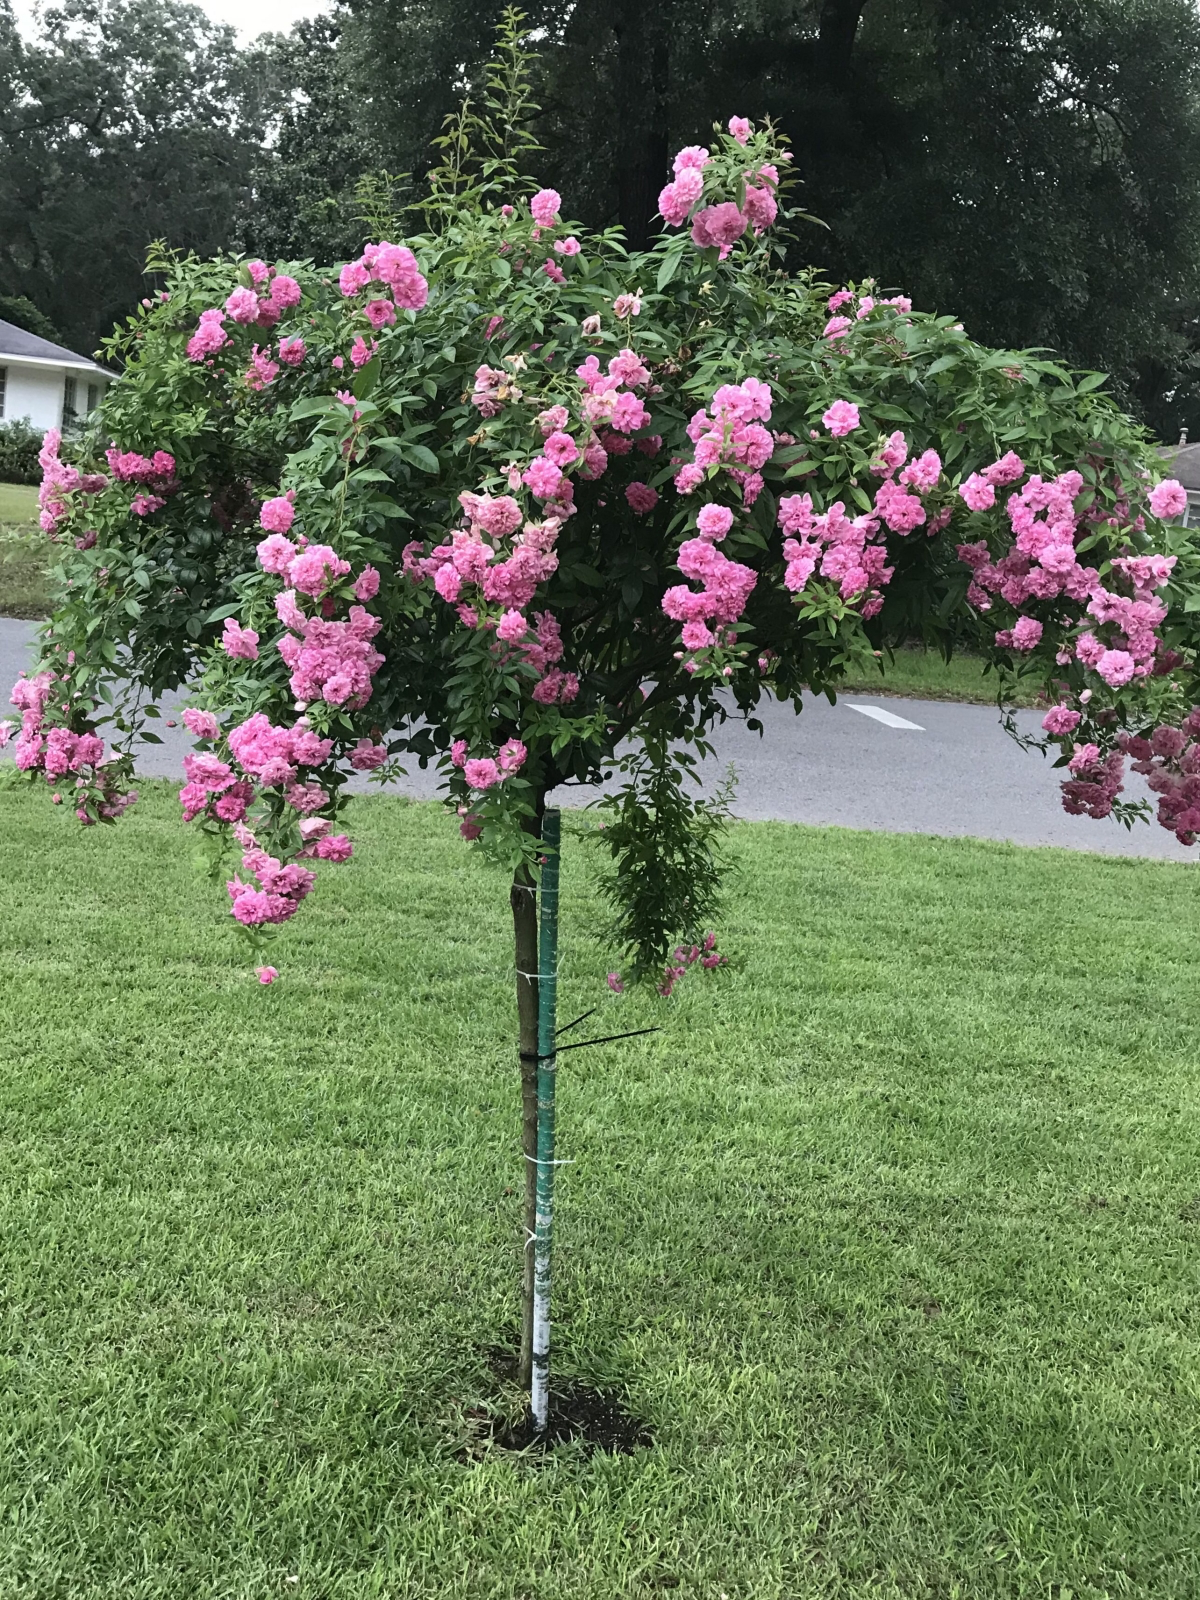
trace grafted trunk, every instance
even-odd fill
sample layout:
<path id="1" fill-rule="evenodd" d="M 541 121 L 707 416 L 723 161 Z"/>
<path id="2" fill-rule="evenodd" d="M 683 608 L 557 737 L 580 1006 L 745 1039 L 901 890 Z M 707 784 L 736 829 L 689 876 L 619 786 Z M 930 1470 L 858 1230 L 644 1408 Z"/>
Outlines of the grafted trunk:
<path id="1" fill-rule="evenodd" d="M 522 1144 L 524 1175 L 522 1222 L 522 1318 L 519 1366 L 519 1382 L 524 1389 L 530 1384 L 532 1364 L 534 1254 L 532 1244 L 536 1229 L 538 1000 L 537 966 L 538 956 L 537 890 L 527 868 L 521 868 L 515 876 L 510 896 L 514 928 L 519 1057 L 522 1109 Z"/>
<path id="2" fill-rule="evenodd" d="M 515 873 L 510 898 L 513 920 L 518 1024 L 518 1055 L 521 1085 L 523 1166 L 521 1332 L 519 1364 L 519 1383 L 528 1389 L 532 1368 L 534 1262 L 533 1240 L 536 1232 L 537 1180 L 538 1018 L 539 1014 L 538 957 L 538 912 L 536 884 L 530 872 L 523 867 Z M 545 801 L 544 791 L 535 796 L 535 814 L 526 824 L 528 831 L 540 840 Z"/>
<path id="3" fill-rule="evenodd" d="M 531 1412 L 536 1430 L 543 1433 L 548 1425 L 551 1336 L 551 1290 L 555 1172 L 556 1024 L 561 818 L 557 808 L 545 812 L 543 831 L 544 850 L 539 913 L 539 998 L 537 1132 L 537 1193 L 532 1332 Z"/>

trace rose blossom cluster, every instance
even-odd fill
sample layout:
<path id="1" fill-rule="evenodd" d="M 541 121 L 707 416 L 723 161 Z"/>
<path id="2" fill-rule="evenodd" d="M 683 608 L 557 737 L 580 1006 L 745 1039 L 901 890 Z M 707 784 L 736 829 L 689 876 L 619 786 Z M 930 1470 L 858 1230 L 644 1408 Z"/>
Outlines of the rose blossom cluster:
<path id="1" fill-rule="evenodd" d="M 527 747 L 519 739 L 511 738 L 501 745 L 494 756 L 469 757 L 469 741 L 459 738 L 452 743 L 450 753 L 452 767 L 460 771 L 467 786 L 477 794 L 483 794 L 502 785 L 519 771 L 528 756 Z M 460 817 L 460 834 L 468 842 L 478 839 L 483 831 L 483 818 L 474 812 L 469 804 L 460 804 L 457 809 Z"/>
<path id="2" fill-rule="evenodd" d="M 514 462 L 508 473 L 510 490 L 526 489 L 541 513 L 528 519 L 516 496 L 464 491 L 458 499 L 466 524 L 427 554 L 419 540 L 409 544 L 402 555 L 403 570 L 415 584 L 431 580 L 440 598 L 455 608 L 464 626 L 494 630 L 496 641 L 522 657 L 539 674 L 531 695 L 540 704 L 568 704 L 578 695 L 578 677 L 559 666 L 563 652 L 559 627 L 552 615 L 544 611 L 531 620 L 526 614 L 537 590 L 558 569 L 556 546 L 563 522 L 574 513 L 574 476 L 593 481 L 605 471 L 612 455 L 623 455 L 635 448 L 650 456 L 661 448 L 661 437 L 649 435 L 633 441 L 632 435 L 650 425 L 651 415 L 640 392 L 652 390 L 650 371 L 633 349 L 621 348 L 603 368 L 594 353 L 574 370 L 581 387 L 574 433 L 571 412 L 563 403 L 549 406 L 536 416 L 543 445 L 524 468 Z M 524 397 L 508 372 L 484 366 L 478 370 L 472 401 L 486 418 L 497 414 L 503 402 L 517 403 Z M 643 516 L 657 504 L 657 492 L 639 481 L 626 487 L 627 504 Z M 505 358 L 514 374 L 526 365 L 522 356 Z"/>
<path id="3" fill-rule="evenodd" d="M 827 306 L 831 315 L 823 330 L 823 336 L 841 350 L 845 348 L 845 339 L 856 323 L 865 322 L 876 309 L 885 309 L 902 316 L 912 311 L 912 300 L 903 294 L 885 298 L 877 298 L 870 294 L 857 295 L 850 288 L 842 288 L 829 297 Z M 852 307 L 854 316 L 845 313 Z"/>
<path id="4" fill-rule="evenodd" d="M 1008 498 L 1006 512 L 1015 535 L 1013 546 L 1000 561 L 993 561 L 985 540 L 959 545 L 957 554 L 973 571 L 967 599 L 980 610 L 988 610 L 995 595 L 1017 610 L 1033 601 L 1086 603 L 1086 613 L 1094 622 L 1072 637 L 1058 657 L 1065 666 L 1072 656 L 1114 689 L 1153 673 L 1160 640 L 1156 631 L 1166 615 L 1166 606 L 1153 592 L 1168 582 L 1176 558 L 1160 556 L 1117 556 L 1110 562 L 1118 582 L 1128 584 L 1129 594 L 1106 585 L 1096 568 L 1079 564 L 1075 540 L 1091 528 L 1074 505 L 1083 488 L 1082 476 L 1073 470 L 1048 481 L 1036 474 Z M 995 503 L 995 488 L 1017 482 L 1025 473 L 1020 458 L 1011 453 L 962 484 L 958 492 L 971 510 L 986 510 Z M 1040 619 L 1023 613 L 1011 628 L 999 629 L 994 637 L 999 647 L 1026 653 L 1038 647 L 1045 628 Z"/>
<path id="5" fill-rule="evenodd" d="M 850 519 L 842 501 L 835 502 L 825 513 L 816 514 L 810 494 L 799 494 L 780 498 L 777 520 L 784 534 L 785 586 L 792 594 L 804 591 L 814 571 L 837 586 L 841 599 L 856 605 L 863 618 L 875 616 L 883 604 L 882 589 L 890 582 L 894 569 L 887 565 L 887 551 L 880 535 L 880 517 L 866 514 Z"/>
<path id="6" fill-rule="evenodd" d="M 731 509 L 710 502 L 701 508 L 697 517 L 697 536 L 681 544 L 676 564 L 685 577 L 701 585 L 699 592 L 681 584 L 667 589 L 661 603 L 665 615 L 683 624 L 681 638 L 688 655 L 684 662 L 684 670 L 693 674 L 699 667 L 695 652 L 713 647 L 732 647 L 737 641 L 736 623 L 740 620 L 758 577 L 752 568 L 727 558 L 716 547 L 727 535 L 734 521 Z M 720 667 L 724 676 L 732 676 L 733 667 L 727 664 Z"/>
<path id="7" fill-rule="evenodd" d="M 250 928 L 289 920 L 312 888 L 315 876 L 298 861 L 312 859 L 340 862 L 349 859 L 353 848 L 345 834 L 332 834 L 332 820 L 313 815 L 331 805 L 331 793 L 313 773 L 331 762 L 335 741 L 319 735 L 304 714 L 290 728 L 274 724 L 266 714 L 258 711 L 232 729 L 227 736 L 228 761 L 208 749 L 185 757 L 186 784 L 179 794 L 186 822 L 202 816 L 215 824 L 230 825 L 243 848 L 242 873 L 227 884 L 234 918 Z M 276 647 L 291 670 L 290 686 L 301 712 L 317 700 L 347 710 L 361 710 L 372 694 L 373 677 L 385 658 L 370 644 L 382 622 L 356 603 L 345 621 L 333 620 L 334 589 L 350 576 L 351 565 L 330 547 L 287 538 L 296 514 L 291 493 L 266 500 L 260 510 L 260 523 L 267 535 L 256 548 L 261 569 L 288 585 L 275 599 L 275 609 L 286 630 Z M 299 849 L 288 864 L 263 850 L 245 823 L 250 809 L 260 798 L 298 815 Z M 257 660 L 259 635 L 230 617 L 221 644 L 231 657 Z M 387 758 L 386 747 L 362 737 L 346 756 L 352 769 L 365 772 L 379 768 Z M 189 707 L 182 716 L 194 737 L 211 744 L 220 738 L 220 727 L 213 713 Z M 350 588 L 356 600 L 370 600 L 379 591 L 379 573 L 368 565 Z M 318 614 L 306 613 L 305 600 L 318 603 Z"/>
<path id="8" fill-rule="evenodd" d="M 667 589 L 662 600 L 663 613 L 683 624 L 681 641 L 687 654 L 683 670 L 693 674 L 700 666 L 696 651 L 729 648 L 736 644 L 737 626 L 758 577 L 751 567 L 729 559 L 716 547 L 731 530 L 735 518 L 730 508 L 709 502 L 697 512 L 697 536 L 682 543 L 676 564 L 686 578 L 701 585 L 699 592 L 681 584 Z M 776 439 L 763 424 L 771 419 L 771 391 L 767 384 L 751 376 L 738 384 L 725 384 L 716 390 L 708 407 L 695 412 L 686 429 L 693 444 L 693 462 L 682 464 L 674 479 L 677 492 L 689 495 L 705 481 L 711 468 L 721 467 L 739 484 L 744 505 L 752 505 L 763 487 L 759 470 L 773 455 Z M 714 656 L 709 662 L 725 676 L 732 676 L 733 667 Z"/>
<path id="9" fill-rule="evenodd" d="M 1120 750 L 1130 758 L 1132 770 L 1144 776 L 1148 786 L 1158 797 L 1158 821 L 1185 845 L 1194 845 L 1200 837 L 1200 706 L 1194 706 L 1179 726 L 1160 725 L 1147 737 L 1118 734 L 1117 743 Z"/>
<path id="10" fill-rule="evenodd" d="M 437 546 L 426 556 L 419 541 L 408 544 L 403 555 L 403 569 L 416 584 L 432 580 L 438 596 L 455 607 L 464 627 L 493 629 L 498 644 L 520 655 L 538 674 L 532 697 L 540 704 L 567 704 L 578 695 L 578 677 L 559 668 L 563 650 L 559 625 L 550 612 L 540 612 L 532 620 L 525 614 L 539 586 L 557 569 L 558 559 L 554 549 L 566 508 L 558 501 L 542 521 L 527 521 L 516 498 L 464 491 L 458 498 L 468 526 L 453 531 L 449 542 Z"/>
<path id="11" fill-rule="evenodd" d="M 870 472 L 883 480 L 875 494 L 873 516 L 893 532 L 906 536 L 927 522 L 930 535 L 939 531 L 950 519 L 951 511 L 946 507 L 931 519 L 927 519 L 927 509 L 920 497 L 931 495 L 939 487 L 943 464 L 937 452 L 930 448 L 910 460 L 908 443 L 905 435 L 897 430 L 887 439 L 870 465 Z M 857 426 L 857 407 L 854 412 Z"/>
<path id="12" fill-rule="evenodd" d="M 243 848 L 241 868 L 254 881 L 246 882 L 236 874 L 225 884 L 231 903 L 231 915 L 244 926 L 252 928 L 283 923 L 294 915 L 315 884 L 315 873 L 296 862 L 284 863 L 260 847 L 254 833 L 242 823 L 236 823 L 233 828 L 234 836 Z"/>
<path id="13" fill-rule="evenodd" d="M 764 486 L 760 470 L 773 455 L 776 440 L 763 423 L 770 421 L 772 404 L 769 385 L 751 376 L 739 384 L 722 385 L 713 395 L 710 413 L 707 407 L 694 413 L 687 426 L 687 433 L 694 446 L 692 462 L 683 464 L 673 480 L 678 493 L 689 494 L 703 482 L 710 466 L 724 467 L 741 486 L 743 503 L 751 507 Z"/>
<path id="14" fill-rule="evenodd" d="M 287 805 L 305 817 L 327 805 L 329 797 L 320 784 L 305 778 L 302 769 L 322 767 L 329 759 L 333 741 L 320 738 L 302 717 L 292 729 L 273 725 L 264 713 L 258 712 L 231 730 L 227 740 L 234 765 L 209 752 L 189 753 L 184 759 L 186 782 L 179 795 L 186 822 L 203 815 L 223 824 L 242 823 L 261 789 L 278 789 Z M 212 741 L 220 734 L 215 716 L 189 707 L 183 714 L 184 723 L 197 738 Z"/>
<path id="15" fill-rule="evenodd" d="M 692 219 L 691 238 L 698 248 L 716 248 L 722 261 L 727 258 L 734 243 L 750 229 L 756 238 L 775 222 L 778 212 L 776 193 L 779 181 L 778 167 L 767 161 L 740 172 L 744 194 L 740 205 L 734 200 L 722 199 L 701 206 L 706 185 L 705 170 L 715 163 L 707 147 L 689 146 L 677 153 L 673 165 L 674 178 L 663 188 L 658 198 L 659 213 L 669 226 L 677 227 Z M 747 145 L 752 127 L 746 118 L 734 117 L 729 122 L 730 144 L 733 149 Z"/>
<path id="16" fill-rule="evenodd" d="M 39 521 L 42 531 L 55 538 L 59 528 L 70 514 L 71 504 L 67 497 L 71 495 L 91 496 L 108 487 L 108 480 L 102 473 L 88 474 L 60 460 L 61 435 L 58 429 L 50 429 L 44 436 L 38 459 L 42 470 L 42 480 L 38 496 L 40 512 Z"/>
<path id="17" fill-rule="evenodd" d="M 475 373 L 470 402 L 479 412 L 482 419 L 488 420 L 498 415 L 505 403 L 518 403 L 523 397 L 523 392 L 515 381 L 515 373 L 525 365 L 524 358 L 518 354 L 504 357 L 505 364 L 512 368 L 511 372 L 481 364 Z"/>
<path id="18" fill-rule="evenodd" d="M 305 613 L 300 596 L 322 601 L 330 587 L 349 575 L 351 568 L 331 547 L 291 541 L 283 531 L 272 531 L 256 548 L 262 570 L 278 577 L 288 585 L 275 599 L 275 611 L 287 630 L 278 643 L 278 650 L 291 671 L 290 686 L 298 701 L 310 703 L 318 700 L 351 710 L 361 709 L 371 697 L 373 677 L 385 658 L 370 644 L 383 624 L 361 605 L 352 605 L 346 621 Z M 266 503 L 259 514 L 262 526 L 278 529 L 291 524 L 292 502 L 283 497 Z M 352 588 L 357 600 L 371 599 L 378 592 L 379 574 L 373 567 L 365 567 Z M 222 642 L 230 654 L 242 653 L 236 640 Z M 257 634 L 251 644 L 257 655 Z"/>
<path id="19" fill-rule="evenodd" d="M 923 524 L 934 534 L 950 520 L 948 507 L 931 517 L 923 499 L 938 491 L 943 467 L 937 452 L 929 449 L 911 459 L 905 433 L 897 431 L 881 442 L 867 470 L 882 480 L 875 492 L 872 511 L 851 518 L 840 500 L 818 515 L 810 494 L 785 495 L 779 501 L 778 522 L 784 534 L 785 586 L 792 593 L 803 593 L 814 573 L 836 585 L 842 601 L 855 605 L 865 620 L 875 616 L 884 604 L 882 592 L 895 572 L 887 563 L 886 530 L 906 537 Z M 833 437 L 844 437 L 861 426 L 857 405 L 839 399 L 824 412 L 823 422 Z"/>
<path id="20" fill-rule="evenodd" d="M 73 777 L 77 819 L 85 825 L 115 820 L 137 800 L 137 791 L 120 794 L 113 775 L 105 769 L 105 742 L 92 732 L 77 733 L 64 725 L 46 725 L 46 714 L 49 703 L 66 690 L 54 672 L 44 671 L 31 678 L 20 677 L 11 691 L 10 702 L 22 711 L 21 728 L 14 745 L 16 769 L 26 772 L 40 771 L 51 786 Z M 0 723 L 0 748 L 9 743 L 11 723 Z M 63 802 L 61 793 L 54 794 L 55 804 Z M 62 712 L 69 711 L 69 701 L 60 705 Z"/>
<path id="21" fill-rule="evenodd" d="M 451 744 L 450 755 L 452 766 L 461 771 L 468 786 L 475 791 L 483 793 L 497 786 L 518 772 L 527 758 L 527 747 L 519 739 L 511 738 L 499 748 L 495 757 L 469 757 L 468 740 L 458 739 Z"/>
<path id="22" fill-rule="evenodd" d="M 428 284 L 412 251 L 408 247 L 383 241 L 378 244 L 368 244 L 359 259 L 342 267 L 339 278 L 339 286 L 343 296 L 352 297 L 366 293 L 369 297 L 360 308 L 374 331 L 395 324 L 397 309 L 421 310 L 428 300 Z"/>
<path id="23" fill-rule="evenodd" d="M 1123 790 L 1124 758 L 1118 750 L 1103 756 L 1095 743 L 1086 743 L 1075 746 L 1067 766 L 1073 777 L 1062 784 L 1062 802 L 1064 810 L 1073 815 L 1086 815 L 1101 821 L 1111 814 L 1115 798 Z"/>
<path id="24" fill-rule="evenodd" d="M 315 875 L 296 861 L 313 858 L 338 863 L 349 860 L 353 846 L 345 834 L 332 834 L 332 820 L 312 815 L 331 802 L 324 785 L 306 776 L 304 770 L 323 766 L 332 754 L 332 740 L 320 738 L 302 717 L 291 729 L 274 725 L 264 713 L 255 713 L 229 733 L 230 762 L 208 751 L 187 754 L 184 764 L 188 781 L 179 793 L 185 822 L 203 816 L 216 823 L 232 825 L 234 836 L 244 847 L 242 870 L 258 880 L 258 886 L 235 876 L 227 885 L 233 916 L 246 927 L 289 920 L 313 886 Z M 260 791 L 277 790 L 286 806 L 299 813 L 298 832 L 302 842 L 295 861 L 287 864 L 261 850 L 244 820 Z M 183 713 L 185 725 L 200 739 L 216 740 L 220 730 L 213 714 L 190 708 Z"/>
<path id="25" fill-rule="evenodd" d="M 158 450 L 149 458 L 132 451 L 122 452 L 114 446 L 106 450 L 106 459 L 114 479 L 119 482 L 139 485 L 139 492 L 132 501 L 130 508 L 134 514 L 141 516 L 151 515 L 165 505 L 167 497 L 178 490 L 175 459 L 169 452 Z"/>
<path id="26" fill-rule="evenodd" d="M 536 245 L 545 233 L 554 231 L 562 225 L 561 210 L 562 198 L 556 190 L 544 188 L 533 195 L 528 202 L 532 226 L 530 232 L 531 242 Z M 566 281 L 566 276 L 559 262 L 564 258 L 568 259 L 581 253 L 582 245 L 572 234 L 553 241 L 552 254 L 543 261 L 540 271 L 552 284 L 559 285 Z M 505 226 L 517 215 L 516 207 L 506 203 L 500 209 L 500 215 Z M 503 317 L 493 317 L 489 322 L 485 337 L 491 339 L 503 324 Z M 512 240 L 505 240 L 499 247 L 502 254 L 508 254 L 513 248 Z M 526 258 L 522 255 L 513 265 L 517 273 L 523 270 Z"/>
<path id="27" fill-rule="evenodd" d="M 268 330 L 274 327 L 284 313 L 300 304 L 302 297 L 301 287 L 297 280 L 260 261 L 251 261 L 247 267 L 254 287 L 239 286 L 232 291 L 221 308 L 209 308 L 200 313 L 198 326 L 188 341 L 186 352 L 192 362 L 202 362 L 232 342 L 224 325 L 227 317 L 234 325 L 248 326 L 252 325 Z M 295 341 L 291 341 L 292 355 L 280 355 L 287 364 L 296 365 Z"/>

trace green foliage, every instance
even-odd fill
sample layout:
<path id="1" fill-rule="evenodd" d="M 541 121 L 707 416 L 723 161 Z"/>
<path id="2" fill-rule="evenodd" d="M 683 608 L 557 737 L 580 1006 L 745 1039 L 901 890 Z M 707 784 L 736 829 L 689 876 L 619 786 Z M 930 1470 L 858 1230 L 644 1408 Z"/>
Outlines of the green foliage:
<path id="1" fill-rule="evenodd" d="M 713 927 L 720 911 L 722 888 L 722 841 L 736 784 L 732 771 L 713 797 L 702 797 L 695 762 L 711 749 L 704 740 L 696 741 L 695 751 L 673 749 L 667 740 L 647 731 L 638 748 L 619 757 L 614 765 L 627 776 L 619 791 L 597 803 L 604 819 L 600 843 L 612 856 L 612 865 L 602 880 L 605 896 L 614 910 L 613 938 L 634 980 L 661 973 L 675 943 L 698 944 Z"/>
<path id="2" fill-rule="evenodd" d="M 0 295 L 0 319 L 42 338 L 55 343 L 61 343 L 61 337 L 55 327 L 30 299 L 24 296 Z"/>
<path id="3" fill-rule="evenodd" d="M 33 43 L 25 44 L 0 12 L 0 294 L 28 297 L 54 325 L 68 345 L 88 355 L 146 291 L 140 265 L 150 240 L 167 235 L 175 246 L 210 254 L 227 246 L 262 135 L 267 82 L 254 52 L 239 51 L 232 29 L 211 24 L 199 9 L 178 0 L 68 0 L 43 12 Z"/>
<path id="4" fill-rule="evenodd" d="M 0 420 L 0 483 L 31 485 L 40 484 L 41 478 L 38 456 L 42 443 L 43 431 L 34 427 L 24 419 Z"/>

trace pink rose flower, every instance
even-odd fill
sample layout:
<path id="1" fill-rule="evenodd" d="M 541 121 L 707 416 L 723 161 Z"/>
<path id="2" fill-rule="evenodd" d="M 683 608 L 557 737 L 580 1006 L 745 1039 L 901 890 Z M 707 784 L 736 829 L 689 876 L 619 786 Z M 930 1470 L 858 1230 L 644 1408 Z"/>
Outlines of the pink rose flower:
<path id="1" fill-rule="evenodd" d="M 296 512 L 290 496 L 281 496 L 265 501 L 261 508 L 259 516 L 260 524 L 267 531 L 274 534 L 287 534 L 293 523 Z M 266 570 L 277 570 L 268 567 Z"/>
<path id="2" fill-rule="evenodd" d="M 258 659 L 258 649 L 259 635 L 252 629 L 243 628 L 234 618 L 230 617 L 225 620 L 221 646 L 231 658 L 253 660 Z"/>
<path id="3" fill-rule="evenodd" d="M 476 758 L 466 761 L 464 769 L 465 778 L 470 787 L 481 792 L 486 791 L 495 786 L 502 778 L 497 762 L 489 758 Z"/>
<path id="4" fill-rule="evenodd" d="M 822 421 L 833 437 L 843 437 L 860 426 L 859 408 L 855 404 L 842 400 L 837 400 L 823 413 Z"/>
<path id="5" fill-rule="evenodd" d="M 1149 496 L 1149 509 L 1154 516 L 1163 519 L 1170 519 L 1182 514 L 1187 505 L 1187 494 L 1183 487 L 1177 480 L 1168 479 L 1161 482 L 1152 489 Z"/>
<path id="6" fill-rule="evenodd" d="M 551 228 L 558 222 L 561 203 L 561 198 L 558 192 L 552 189 L 542 189 L 535 194 L 530 202 L 530 209 L 535 223 L 540 227 Z"/>

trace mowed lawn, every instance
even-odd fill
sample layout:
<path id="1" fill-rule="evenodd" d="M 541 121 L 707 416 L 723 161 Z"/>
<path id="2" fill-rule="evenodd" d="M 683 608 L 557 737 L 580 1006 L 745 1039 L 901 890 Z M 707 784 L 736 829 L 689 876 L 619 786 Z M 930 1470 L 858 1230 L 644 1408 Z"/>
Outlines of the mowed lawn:
<path id="1" fill-rule="evenodd" d="M 719 1600 L 1176 1597 L 1200 1593 L 1198 1266 L 1200 1259 L 1200 957 L 1194 868 L 976 843 L 773 825 L 739 826 L 732 845 L 741 865 L 722 935 L 740 970 L 686 981 L 675 1002 L 607 998 L 583 822 L 567 822 L 562 1018 L 598 1003 L 597 1033 L 661 1021 L 663 1033 L 561 1058 L 559 1371 L 622 1390 L 657 1442 L 629 1456 L 590 1455 L 569 1446 L 544 1463 L 477 1446 L 480 1408 L 506 1406 L 486 1352 L 514 1337 L 519 1160 L 506 891 L 437 808 L 375 798 L 355 805 L 356 860 L 330 870 L 273 955 L 284 976 L 271 991 L 256 986 L 214 889 L 195 876 L 173 798 L 151 787 L 117 829 L 79 830 L 39 794 L 4 787 L 0 927 L 7 1023 L 0 1048 L 0 1595 L 31 1600 L 252 1600 L 280 1594 L 314 1600 L 600 1600 L 673 1594 Z"/>
<path id="2" fill-rule="evenodd" d="M 0 483 L 0 615 L 40 619 L 48 614 L 53 602 L 47 574 L 55 549 L 38 527 L 37 489 L 31 486 Z"/>
<path id="3" fill-rule="evenodd" d="M 995 705 L 1000 684 L 996 673 L 986 671 L 981 657 L 965 653 L 956 654 L 948 662 L 936 651 L 912 644 L 880 656 L 879 669 L 850 673 L 839 686 L 839 692 L 882 695 Z M 1022 707 L 1039 703 L 1034 692 L 1014 694 L 1010 691 L 1006 699 Z"/>

